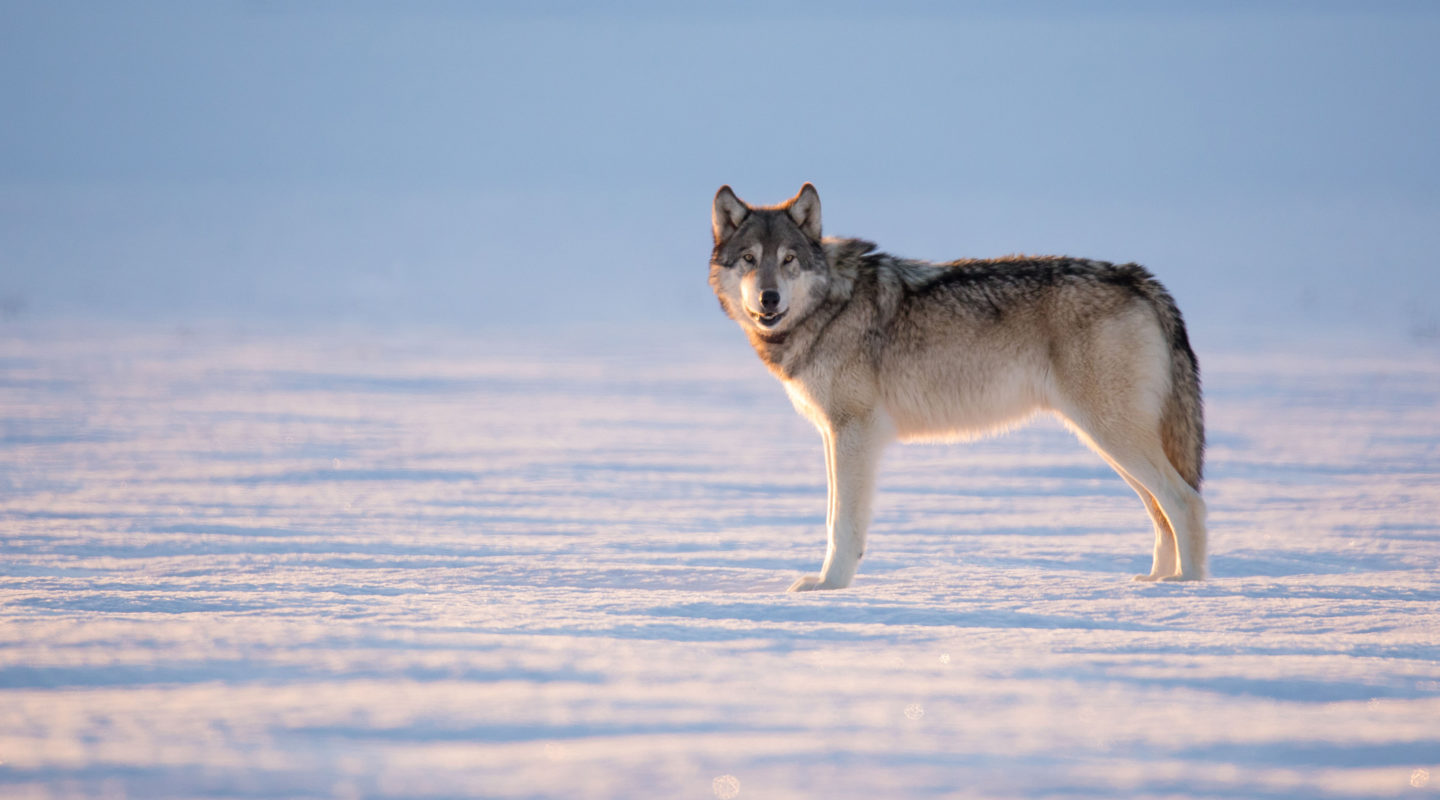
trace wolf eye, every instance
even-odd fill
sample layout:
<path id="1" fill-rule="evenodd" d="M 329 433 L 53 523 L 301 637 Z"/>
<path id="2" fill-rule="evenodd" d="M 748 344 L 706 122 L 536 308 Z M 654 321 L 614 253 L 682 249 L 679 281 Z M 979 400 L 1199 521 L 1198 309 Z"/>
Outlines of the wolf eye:
<path id="1" fill-rule="evenodd" d="M 787 264 L 792 263 L 795 259 L 795 254 L 787 254 L 784 258 L 782 263 Z"/>
<path id="2" fill-rule="evenodd" d="M 745 262 L 750 264 L 754 264 L 756 260 L 754 255 L 750 253 L 745 253 L 742 257 Z"/>

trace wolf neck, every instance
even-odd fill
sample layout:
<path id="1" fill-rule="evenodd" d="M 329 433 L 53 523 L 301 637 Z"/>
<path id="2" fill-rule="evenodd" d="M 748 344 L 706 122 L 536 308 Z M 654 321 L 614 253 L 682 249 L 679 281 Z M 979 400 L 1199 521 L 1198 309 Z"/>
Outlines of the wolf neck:
<path id="1" fill-rule="evenodd" d="M 793 329 L 778 333 L 763 333 L 747 328 L 747 335 L 753 348 L 762 360 L 773 372 L 782 377 L 789 377 L 789 372 L 785 369 L 786 357 L 797 348 L 790 346 L 798 331 Z"/>
<path id="2" fill-rule="evenodd" d="M 752 330 L 748 333 L 753 345 L 758 349 L 764 346 L 775 348 L 783 346 L 790 336 L 793 331 L 787 331 L 770 334 L 763 333 Z"/>

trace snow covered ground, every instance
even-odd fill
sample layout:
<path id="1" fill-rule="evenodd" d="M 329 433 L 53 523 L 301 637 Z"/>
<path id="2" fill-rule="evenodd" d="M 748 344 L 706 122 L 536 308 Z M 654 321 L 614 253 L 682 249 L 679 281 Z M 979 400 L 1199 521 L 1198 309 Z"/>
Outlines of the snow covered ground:
<path id="1" fill-rule="evenodd" d="M 1212 580 L 1196 585 L 1130 583 L 1149 563 L 1150 529 L 1139 503 L 1100 461 L 1050 421 L 976 445 L 895 447 L 886 458 L 869 555 L 852 589 L 792 596 L 782 590 L 823 555 L 824 484 L 819 440 L 719 315 L 715 336 L 558 336 L 533 344 L 498 335 L 236 332 L 9 325 L 0 337 L 0 795 L 7 797 L 507 798 L 1316 797 L 1434 796 L 1440 784 L 1440 351 L 1435 345 L 1200 349 L 1209 405 Z"/>

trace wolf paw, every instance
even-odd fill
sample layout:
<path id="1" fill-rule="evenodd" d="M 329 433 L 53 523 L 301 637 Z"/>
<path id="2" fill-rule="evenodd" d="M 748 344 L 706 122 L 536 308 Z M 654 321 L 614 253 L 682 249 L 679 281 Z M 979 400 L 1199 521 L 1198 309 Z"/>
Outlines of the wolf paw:
<path id="1" fill-rule="evenodd" d="M 1173 575 L 1164 575 L 1142 574 L 1133 576 L 1133 581 L 1140 582 L 1185 582 L 1203 580 L 1202 576 L 1194 575 L 1187 576 L 1183 574 Z"/>
<path id="2" fill-rule="evenodd" d="M 820 590 L 831 588 L 825 585 L 821 577 L 817 575 L 806 575 L 797 580 L 789 587 L 788 592 L 799 592 Z"/>

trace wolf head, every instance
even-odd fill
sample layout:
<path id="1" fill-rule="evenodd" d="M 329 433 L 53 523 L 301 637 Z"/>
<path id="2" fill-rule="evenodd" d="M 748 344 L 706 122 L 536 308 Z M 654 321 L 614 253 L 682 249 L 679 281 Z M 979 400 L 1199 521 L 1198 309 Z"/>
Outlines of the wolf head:
<path id="1" fill-rule="evenodd" d="M 720 188 L 715 197 L 712 212 L 714 243 L 710 267 L 710 282 L 725 312 L 748 330 L 764 336 L 782 334 L 805 318 L 825 297 L 829 281 L 829 269 L 821 243 L 821 214 L 818 193 L 812 184 L 806 183 L 794 198 L 773 207 L 753 207 L 739 199 L 727 185 Z"/>

